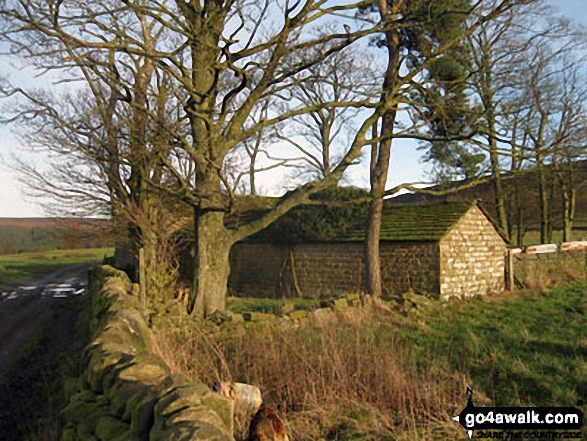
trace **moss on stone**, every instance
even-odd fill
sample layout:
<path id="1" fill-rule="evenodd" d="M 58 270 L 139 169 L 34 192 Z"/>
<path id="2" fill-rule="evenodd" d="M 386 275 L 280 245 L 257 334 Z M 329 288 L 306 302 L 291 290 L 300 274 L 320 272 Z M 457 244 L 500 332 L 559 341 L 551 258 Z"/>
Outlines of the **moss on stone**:
<path id="1" fill-rule="evenodd" d="M 92 403 L 96 401 L 96 395 L 93 391 L 89 390 L 84 390 L 74 395 L 72 395 L 70 401 L 73 402 L 79 401 L 81 402 Z"/>
<path id="2" fill-rule="evenodd" d="M 96 404 L 79 400 L 69 403 L 65 408 L 61 410 L 60 414 L 66 421 L 76 423 L 84 423 L 90 418 L 92 414 L 96 409 Z"/>
<path id="3" fill-rule="evenodd" d="M 76 428 L 76 439 L 80 441 L 98 441 L 98 439 L 94 434 L 90 427 L 86 424 L 78 424 Z"/>
<path id="4" fill-rule="evenodd" d="M 76 431 L 76 427 L 74 424 L 70 423 L 66 423 L 62 430 L 60 441 L 78 441 L 78 437 Z"/>
<path id="5" fill-rule="evenodd" d="M 235 402 L 231 399 L 220 395 L 211 391 L 209 391 L 201 397 L 202 404 L 208 409 L 216 413 L 223 423 L 229 433 L 233 434 L 234 428 L 234 417 L 233 419 Z"/>
<path id="6" fill-rule="evenodd" d="M 122 380 L 138 382 L 145 384 L 157 384 L 170 374 L 170 370 L 163 359 L 159 356 L 151 352 L 142 352 L 133 359 L 131 364 L 120 372 L 119 377 Z"/>
<path id="7" fill-rule="evenodd" d="M 205 387 L 194 387 L 188 386 L 176 388 L 167 394 L 158 401 L 155 407 L 155 411 L 157 415 L 164 416 L 169 415 L 183 408 L 195 406 L 199 406 L 201 403 L 201 398 L 209 389 L 205 385 L 201 385 Z"/>
<path id="8" fill-rule="evenodd" d="M 71 381 L 70 402 L 61 415 L 66 423 L 65 440 L 81 440 L 136 441 L 146 439 L 177 440 L 181 439 L 214 440 L 232 440 L 232 402 L 215 394 L 206 386 L 200 383 L 189 383 L 183 375 L 170 375 L 170 369 L 162 358 L 153 352 L 153 332 L 147 327 L 136 297 L 128 294 L 132 286 L 125 275 L 107 266 L 92 272 L 90 283 L 93 295 L 91 328 L 97 335 L 92 344 L 86 349 L 84 357 L 86 368 L 84 374 L 79 378 Z"/>
<path id="9" fill-rule="evenodd" d="M 296 208 L 250 239 L 250 241 L 284 243 L 329 242 L 360 242 L 364 240 L 368 208 L 366 203 L 359 204 L 341 205 L 339 199 L 330 201 L 335 205 L 307 205 Z M 384 206 L 381 227 L 381 241 L 439 241 L 471 207 L 475 203 L 470 201 L 440 202 L 416 204 L 399 204 L 389 201 Z"/>
<path id="10" fill-rule="evenodd" d="M 99 418 L 96 425 L 95 431 L 95 435 L 102 441 L 111 441 L 115 439 L 128 432 L 130 428 L 129 425 L 122 422 L 118 419 L 108 415 L 106 415 Z"/>
<path id="11" fill-rule="evenodd" d="M 170 428 L 163 429 L 155 426 L 151 431 L 149 440 L 153 441 L 234 441 L 233 437 L 227 434 L 219 433 L 218 429 L 213 425 L 206 423 L 185 422 Z"/>

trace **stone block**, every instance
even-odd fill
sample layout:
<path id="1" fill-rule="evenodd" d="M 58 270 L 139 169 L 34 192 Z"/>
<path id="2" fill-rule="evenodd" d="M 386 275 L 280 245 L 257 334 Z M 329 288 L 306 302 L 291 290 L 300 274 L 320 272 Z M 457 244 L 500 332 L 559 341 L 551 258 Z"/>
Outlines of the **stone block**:
<path id="1" fill-rule="evenodd" d="M 334 300 L 334 305 L 333 305 L 335 310 L 339 310 L 348 308 L 349 304 L 346 299 L 342 298 L 340 299 L 338 299 Z"/>
<path id="2" fill-rule="evenodd" d="M 85 390 L 81 391 L 78 393 L 71 396 L 70 401 L 70 402 L 74 402 L 78 401 L 82 402 L 91 403 L 96 402 L 96 395 L 93 391 L 89 390 Z"/>
<path id="3" fill-rule="evenodd" d="M 88 421 L 97 408 L 96 404 L 82 401 L 75 401 L 69 403 L 65 408 L 61 410 L 60 414 L 63 419 L 68 422 L 77 423 L 83 423 Z"/>
<path id="4" fill-rule="evenodd" d="M 124 415 L 127 415 L 126 421 L 130 422 L 127 413 L 128 402 L 136 395 L 142 396 L 149 388 L 147 385 L 139 382 L 131 382 L 118 380 L 108 391 L 108 396 L 110 400 L 110 405 L 111 411 L 115 416 L 120 417 L 124 420 Z"/>
<path id="5" fill-rule="evenodd" d="M 214 392 L 210 391 L 201 396 L 201 403 L 208 409 L 216 413 L 222 421 L 228 433 L 234 433 L 234 415 L 235 401 L 231 399 L 222 396 Z"/>
<path id="6" fill-rule="evenodd" d="M 170 370 L 163 359 L 159 356 L 150 352 L 145 352 L 134 357 L 131 364 L 120 372 L 119 375 L 120 380 L 132 382 L 139 382 L 145 384 L 157 384 L 170 374 Z"/>
<path id="7" fill-rule="evenodd" d="M 244 322 L 244 316 L 243 318 L 242 314 L 238 314 L 228 311 L 229 322 L 232 323 L 240 323 Z"/>
<path id="8" fill-rule="evenodd" d="M 243 316 L 245 321 L 252 322 L 259 322 L 272 321 L 276 319 L 276 316 L 272 314 L 259 313 L 253 312 L 246 312 L 242 314 Z"/>
<path id="9" fill-rule="evenodd" d="M 62 430 L 60 441 L 78 441 L 79 439 L 77 435 L 76 428 L 76 426 L 71 423 L 66 423 Z"/>
<path id="10" fill-rule="evenodd" d="M 86 441 L 84 440 L 93 441 L 99 441 L 99 439 L 94 435 L 93 431 L 88 424 L 85 424 L 81 423 L 76 425 L 75 432 L 76 440 L 81 441 Z"/>
<path id="11" fill-rule="evenodd" d="M 290 313 L 294 311 L 294 304 L 292 303 L 287 303 L 281 307 L 280 312 L 281 314 L 285 315 Z"/>
<path id="12" fill-rule="evenodd" d="M 308 311 L 304 310 L 299 310 L 291 313 L 289 316 L 292 320 L 297 320 L 308 317 Z"/>
<path id="13" fill-rule="evenodd" d="M 168 428 L 161 429 L 163 428 L 156 426 L 151 430 L 149 438 L 150 441 L 167 441 L 171 440 L 192 441 L 234 441 L 234 439 L 231 435 L 219 433 L 218 429 L 214 425 L 206 423 L 196 425 L 185 422 Z"/>
<path id="14" fill-rule="evenodd" d="M 84 391 L 84 382 L 82 378 L 78 377 L 69 378 L 65 379 L 64 384 L 64 389 L 65 397 L 72 397 L 80 392 Z"/>
<path id="15" fill-rule="evenodd" d="M 347 301 L 351 302 L 354 300 L 359 300 L 360 298 L 358 293 L 348 293 L 350 294 L 346 294 L 345 297 Z"/>
<path id="16" fill-rule="evenodd" d="M 331 308 L 320 308 L 313 311 L 312 310 L 311 316 L 315 323 L 322 324 L 330 320 L 334 317 L 334 315 Z"/>

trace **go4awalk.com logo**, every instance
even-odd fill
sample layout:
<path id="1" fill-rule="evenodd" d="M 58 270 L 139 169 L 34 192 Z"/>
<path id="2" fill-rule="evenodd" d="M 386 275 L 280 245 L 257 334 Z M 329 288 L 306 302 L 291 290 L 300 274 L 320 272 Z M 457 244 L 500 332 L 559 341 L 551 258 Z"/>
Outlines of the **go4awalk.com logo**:
<path id="1" fill-rule="evenodd" d="M 467 431 L 470 439 L 475 431 L 477 438 L 520 439 L 581 439 L 581 429 L 583 425 L 583 413 L 578 409 L 571 407 L 477 407 L 473 404 L 471 388 L 467 388 L 468 401 L 466 407 L 453 419 L 462 425 Z M 498 429 L 500 432 L 491 432 Z"/>

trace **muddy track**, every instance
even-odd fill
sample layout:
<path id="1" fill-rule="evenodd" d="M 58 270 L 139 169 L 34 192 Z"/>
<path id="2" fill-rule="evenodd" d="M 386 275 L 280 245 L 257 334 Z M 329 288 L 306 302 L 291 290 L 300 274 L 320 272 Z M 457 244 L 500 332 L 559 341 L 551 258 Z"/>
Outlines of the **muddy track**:
<path id="1" fill-rule="evenodd" d="M 72 345 L 76 336 L 74 331 L 79 312 L 79 297 L 59 295 L 59 286 L 66 284 L 79 287 L 86 277 L 87 271 L 94 264 L 83 264 L 66 268 L 20 283 L 28 289 L 11 288 L 8 296 L 6 289 L 0 303 L 0 440 L 4 441 L 25 439 L 43 430 L 57 430 L 58 425 L 56 421 L 58 412 L 60 391 L 53 390 L 59 382 L 62 369 L 59 365 L 60 355 Z"/>
<path id="2" fill-rule="evenodd" d="M 10 290 L 17 293 L 16 298 L 10 299 L 3 299 L 0 303 L 0 382 L 6 371 L 15 360 L 20 350 L 43 324 L 52 306 L 66 299 L 56 298 L 43 294 L 44 289 L 49 285 L 66 284 L 74 283 L 84 278 L 87 271 L 93 264 L 82 264 L 64 268 L 37 278 L 22 281 L 21 285 L 30 287 L 34 286 L 37 288 L 21 292 Z"/>

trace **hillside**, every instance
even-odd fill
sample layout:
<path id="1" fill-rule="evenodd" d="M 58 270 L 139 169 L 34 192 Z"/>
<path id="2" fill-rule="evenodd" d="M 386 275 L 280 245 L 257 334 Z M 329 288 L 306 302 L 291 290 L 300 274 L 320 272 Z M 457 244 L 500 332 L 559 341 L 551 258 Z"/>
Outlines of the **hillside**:
<path id="1" fill-rule="evenodd" d="M 8 254 L 37 251 L 78 248 L 91 248 L 111 246 L 112 242 L 111 226 L 109 220 L 88 219 L 38 218 L 0 218 L 0 254 Z"/>
<path id="2" fill-rule="evenodd" d="M 510 217 L 510 224 L 515 227 L 520 213 L 527 234 L 540 229 L 540 209 L 537 170 L 530 169 L 524 171 L 517 175 L 503 174 L 508 213 Z M 415 193 L 405 194 L 388 199 L 388 203 L 407 203 L 440 200 L 466 200 L 479 199 L 492 218 L 497 219 L 494 201 L 495 197 L 491 182 L 487 182 L 446 196 L 433 196 Z M 577 170 L 574 178 L 576 182 L 583 183 L 583 187 L 578 188 L 576 198 L 576 207 L 574 227 L 574 239 L 581 239 L 587 236 L 587 192 L 584 191 L 587 186 L 587 161 L 583 161 L 576 164 Z M 553 230 L 561 230 L 563 222 L 562 217 L 563 206 L 560 186 L 551 168 L 547 167 L 547 171 L 549 175 L 549 197 L 551 206 L 553 223 Z M 445 189 L 458 185 L 463 185 L 463 182 L 456 182 L 441 189 Z M 514 195 L 517 186 L 520 198 L 516 201 Z M 439 186 L 432 189 L 440 189 Z"/>

